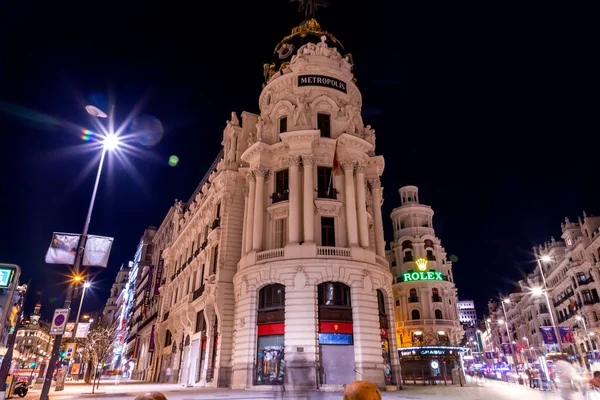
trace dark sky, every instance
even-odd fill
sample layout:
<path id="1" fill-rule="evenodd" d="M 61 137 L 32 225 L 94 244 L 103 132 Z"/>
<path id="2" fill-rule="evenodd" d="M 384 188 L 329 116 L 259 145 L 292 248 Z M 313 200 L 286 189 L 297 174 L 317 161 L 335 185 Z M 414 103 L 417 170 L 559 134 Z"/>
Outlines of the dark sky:
<path id="1" fill-rule="evenodd" d="M 421 201 L 435 209 L 434 226 L 448 252 L 460 258 L 453 269 L 461 298 L 474 299 L 481 312 L 489 298 L 509 289 L 531 265 L 531 246 L 559 235 L 563 217 L 598 212 L 598 59 L 592 10 L 563 6 L 487 4 L 466 5 L 405 2 L 332 0 L 329 7 L 317 13 L 317 20 L 353 53 L 358 84 L 363 96 L 365 122 L 376 128 L 378 153 L 386 157 L 384 214 L 388 241 L 392 230 L 388 214 L 399 204 L 398 187 L 409 184 L 419 185 Z M 132 258 L 144 228 L 159 224 L 175 198 L 188 199 L 219 149 L 224 125 L 232 110 L 257 112 L 263 63 L 269 60 L 274 47 L 304 17 L 286 0 L 195 3 L 109 0 L 100 2 L 7 2 L 0 21 L 0 202 L 0 261 L 19 263 L 37 291 L 42 290 L 46 315 L 63 302 L 62 266 L 44 264 L 44 255 L 53 231 L 81 232 L 94 180 L 92 171 L 80 182 L 77 178 L 94 159 L 75 130 L 57 120 L 93 128 L 81 104 L 94 94 L 115 95 L 116 121 L 122 121 L 140 100 L 146 100 L 143 112 L 159 119 L 166 130 L 161 142 L 148 150 L 151 156 L 129 158 L 142 180 L 133 179 L 118 162 L 105 170 L 89 232 L 116 237 L 108 269 L 96 276 L 95 290 L 86 300 L 86 310 L 101 309 L 119 266 Z M 166 162 L 173 153 L 181 158 L 175 169 Z M 64 151 L 77 145 L 81 152 Z"/>

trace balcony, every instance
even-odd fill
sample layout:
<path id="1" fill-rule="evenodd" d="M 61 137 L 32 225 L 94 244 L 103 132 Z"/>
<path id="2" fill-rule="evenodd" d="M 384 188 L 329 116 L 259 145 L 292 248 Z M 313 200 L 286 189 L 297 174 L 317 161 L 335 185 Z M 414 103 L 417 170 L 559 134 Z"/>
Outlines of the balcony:
<path id="1" fill-rule="evenodd" d="M 442 319 L 422 319 L 420 320 L 396 321 L 396 327 L 399 328 L 403 327 L 420 326 L 442 325 L 447 326 L 453 326 L 457 327 L 461 325 L 459 321 Z"/>
<path id="2" fill-rule="evenodd" d="M 318 198 L 329 199 L 337 199 L 337 195 L 338 193 L 337 189 L 333 188 L 318 188 L 317 192 L 317 196 Z"/>
<path id="3" fill-rule="evenodd" d="M 435 302 L 442 302 L 442 300 L 441 296 L 437 295 L 432 295 L 432 301 Z"/>
<path id="4" fill-rule="evenodd" d="M 317 246 L 317 256 L 336 257 L 342 257 L 347 258 L 351 257 L 351 250 L 348 248 L 335 247 L 323 246 Z"/>
<path id="5" fill-rule="evenodd" d="M 419 297 L 417 296 L 409 296 L 408 301 L 410 303 L 418 303 L 419 301 Z"/>
<path id="6" fill-rule="evenodd" d="M 289 190 L 286 189 L 285 191 L 281 192 L 275 192 L 271 195 L 272 203 L 274 204 L 283 201 L 288 201 L 289 199 Z"/>
<path id="7" fill-rule="evenodd" d="M 213 230 L 217 228 L 219 228 L 220 224 L 220 217 L 218 217 L 214 219 L 212 223 L 211 228 Z"/>
<path id="8" fill-rule="evenodd" d="M 169 315 L 169 311 L 165 312 L 163 317 L 163 321 L 166 321 L 168 319 Z"/>
<path id="9" fill-rule="evenodd" d="M 284 256 L 284 249 L 282 248 L 277 248 L 279 249 L 274 249 L 261 252 L 256 254 L 256 262 L 263 261 L 275 258 L 280 258 Z"/>

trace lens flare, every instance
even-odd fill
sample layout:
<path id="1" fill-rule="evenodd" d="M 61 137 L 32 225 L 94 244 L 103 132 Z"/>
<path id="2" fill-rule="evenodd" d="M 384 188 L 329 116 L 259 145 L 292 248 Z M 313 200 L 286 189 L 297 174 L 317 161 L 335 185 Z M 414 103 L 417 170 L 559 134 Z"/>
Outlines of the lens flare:
<path id="1" fill-rule="evenodd" d="M 175 167 L 178 163 L 179 161 L 179 157 L 175 155 L 173 155 L 169 157 L 169 159 L 168 163 L 171 167 Z"/>
<path id="2" fill-rule="evenodd" d="M 90 141 L 93 135 L 94 137 L 95 133 L 87 129 L 83 129 L 82 131 L 83 135 L 80 138 L 85 141 Z"/>

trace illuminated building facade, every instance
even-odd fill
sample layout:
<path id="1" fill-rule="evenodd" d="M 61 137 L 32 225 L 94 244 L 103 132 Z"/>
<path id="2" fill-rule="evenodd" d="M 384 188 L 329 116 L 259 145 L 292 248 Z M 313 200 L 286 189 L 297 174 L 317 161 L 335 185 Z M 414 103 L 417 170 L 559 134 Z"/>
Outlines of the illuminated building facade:
<path id="1" fill-rule="evenodd" d="M 457 292 L 452 273 L 452 264 L 435 233 L 433 226 L 433 212 L 432 208 L 419 202 L 418 188 L 414 186 L 405 186 L 400 189 L 401 205 L 391 212 L 394 235 L 392 246 L 395 306 L 396 334 L 401 357 L 401 368 L 403 377 L 410 377 L 416 373 L 421 377 L 423 370 L 433 375 L 441 374 L 440 370 L 445 362 L 447 375 L 454 366 L 453 360 L 457 350 L 449 350 L 435 365 L 439 367 L 433 369 L 420 349 L 418 354 L 412 354 L 412 350 L 404 350 L 408 348 L 444 346 L 459 346 L 464 338 L 464 331 L 459 319 L 457 304 Z"/>
<path id="2" fill-rule="evenodd" d="M 164 250 L 165 282 L 160 289 L 162 310 L 159 314 L 160 377 L 172 370 L 171 380 L 181 384 L 241 388 L 269 387 L 288 390 L 338 388 L 354 380 L 368 380 L 382 387 L 395 388 L 399 373 L 393 309 L 392 279 L 385 253 L 381 210 L 383 158 L 375 154 L 375 132 L 369 125 L 365 126 L 361 116 L 362 99 L 352 71 L 353 61 L 336 38 L 322 29 L 314 19 L 304 21 L 276 46 L 272 62 L 265 65 L 265 83 L 259 98 L 259 115 L 243 112 L 241 122 L 234 112 L 223 133 L 223 150 L 189 201 L 175 203 L 173 242 Z"/>

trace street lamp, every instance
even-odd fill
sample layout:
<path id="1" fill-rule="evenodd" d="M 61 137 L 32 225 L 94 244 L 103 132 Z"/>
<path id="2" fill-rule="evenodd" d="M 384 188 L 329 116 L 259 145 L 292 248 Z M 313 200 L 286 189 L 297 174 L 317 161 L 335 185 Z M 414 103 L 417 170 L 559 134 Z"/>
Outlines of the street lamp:
<path id="1" fill-rule="evenodd" d="M 557 328 L 552 310 L 547 292 L 547 290 L 537 287 L 531 289 L 531 293 L 536 296 L 544 295 L 546 302 L 548 310 L 550 314 L 552 326 L 555 334 L 560 352 L 563 353 L 562 344 L 560 338 L 560 334 Z"/>
<path id="2" fill-rule="evenodd" d="M 589 350 L 593 353 L 593 341 L 591 337 L 594 333 L 595 332 L 592 332 L 590 333 L 587 328 L 587 324 L 586 323 L 585 318 L 580 315 L 576 315 L 575 319 L 582 322 L 582 323 L 589 342 L 590 348 Z"/>
<path id="3" fill-rule="evenodd" d="M 76 283 L 82 279 L 79 274 L 83 253 L 91 219 L 106 153 L 106 152 L 118 149 L 119 145 L 119 138 L 113 133 L 111 129 L 104 137 L 102 142 L 103 146 L 99 164 L 86 218 L 81 236 L 78 245 L 73 267 L 76 279 L 79 276 L 79 280 L 75 279 Z M 62 335 L 56 335 L 51 355 L 40 396 L 40 400 L 49 400 L 48 396 L 53 378 L 55 366 L 59 357 Z M 106 118 L 107 114 L 93 106 L 86 106 L 86 110 L 91 116 L 102 118 Z M 74 287 L 71 283 L 66 296 L 64 304 L 64 308 L 70 308 Z M 79 313 L 75 324 L 78 323 Z M 112 127 L 112 122 L 108 124 Z M 77 334 L 75 330 L 74 336 Z"/>
<path id="4" fill-rule="evenodd" d="M 90 287 L 91 286 L 90 282 L 85 281 L 83 285 L 83 289 L 78 310 L 77 316 L 75 320 L 75 323 L 73 335 L 73 341 L 76 341 L 76 337 L 78 324 L 79 323 L 80 315 L 85 295 L 86 291 L 86 289 Z"/>
<path id="5" fill-rule="evenodd" d="M 512 350 L 510 334 L 509 330 L 508 317 L 507 312 L 506 314 L 505 304 L 510 304 L 510 299 L 506 298 L 501 300 L 502 310 L 503 308 L 504 316 L 506 321 L 505 325 L 507 336 L 507 340 L 509 348 L 509 354 L 511 354 L 511 360 L 514 367 L 515 361 L 512 355 L 514 353 Z"/>

